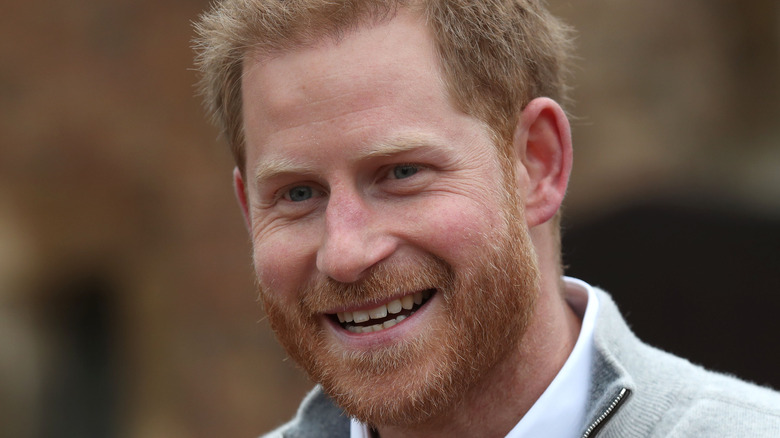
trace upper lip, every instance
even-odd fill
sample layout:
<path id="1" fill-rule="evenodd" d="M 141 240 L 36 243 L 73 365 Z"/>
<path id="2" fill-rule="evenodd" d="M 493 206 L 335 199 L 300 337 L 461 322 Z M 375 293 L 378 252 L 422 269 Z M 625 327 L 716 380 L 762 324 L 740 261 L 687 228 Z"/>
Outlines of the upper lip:
<path id="1" fill-rule="evenodd" d="M 328 310 L 323 313 L 327 315 L 334 315 L 343 312 L 350 312 L 373 309 L 379 306 L 387 304 L 397 299 L 401 299 L 402 297 L 427 290 L 431 290 L 434 288 L 424 288 L 416 290 L 404 292 L 382 300 L 364 303 L 359 305 L 340 307 L 340 308 Z"/>

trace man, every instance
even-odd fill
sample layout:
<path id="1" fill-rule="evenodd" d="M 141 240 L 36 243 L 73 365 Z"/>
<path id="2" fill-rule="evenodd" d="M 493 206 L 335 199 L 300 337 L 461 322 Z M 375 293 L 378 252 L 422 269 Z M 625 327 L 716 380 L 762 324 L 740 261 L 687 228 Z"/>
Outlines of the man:
<path id="1" fill-rule="evenodd" d="M 345 1 L 323 0 L 230 0 L 219 3 L 199 21 L 198 60 L 206 100 L 230 142 L 236 161 L 234 187 L 253 241 L 253 256 L 260 292 L 271 325 L 289 354 L 318 385 L 304 402 L 296 418 L 268 436 L 313 437 L 419 437 L 735 436 L 777 436 L 780 432 L 780 398 L 776 393 L 704 370 L 642 344 L 631 334 L 608 295 L 578 280 L 561 277 L 558 218 L 573 161 L 568 119 L 558 102 L 565 100 L 564 69 L 569 42 L 567 29 L 534 0 Z"/>

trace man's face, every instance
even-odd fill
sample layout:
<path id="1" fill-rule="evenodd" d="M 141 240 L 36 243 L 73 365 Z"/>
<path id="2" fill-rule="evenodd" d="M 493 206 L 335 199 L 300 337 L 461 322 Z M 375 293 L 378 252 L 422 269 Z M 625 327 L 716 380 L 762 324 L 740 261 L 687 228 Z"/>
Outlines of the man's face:
<path id="1" fill-rule="evenodd" d="M 258 62 L 250 57 L 245 61 L 243 88 L 247 164 L 245 182 L 255 268 L 270 324 L 288 352 L 349 414 L 372 424 L 409 424 L 423 421 L 449 408 L 518 345 L 537 293 L 538 276 L 514 181 L 501 166 L 488 129 L 478 120 L 457 110 L 446 94 L 431 38 L 418 19 L 402 12 L 389 23 L 348 33 L 338 44 L 327 40 L 312 48 L 298 49 Z"/>

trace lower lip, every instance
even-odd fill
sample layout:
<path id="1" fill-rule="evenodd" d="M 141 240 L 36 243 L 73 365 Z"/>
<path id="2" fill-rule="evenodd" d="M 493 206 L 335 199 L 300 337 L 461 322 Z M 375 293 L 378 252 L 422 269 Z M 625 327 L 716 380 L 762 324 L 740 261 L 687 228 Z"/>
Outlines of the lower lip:
<path id="1" fill-rule="evenodd" d="M 417 326 L 421 325 L 423 320 L 438 302 L 440 293 L 436 292 L 417 310 L 411 315 L 395 325 L 377 332 L 363 333 L 354 333 L 349 331 L 344 328 L 334 319 L 322 314 L 325 324 L 341 343 L 360 348 L 369 348 L 388 344 L 394 342 L 405 336 L 413 336 L 408 332 L 413 332 Z"/>

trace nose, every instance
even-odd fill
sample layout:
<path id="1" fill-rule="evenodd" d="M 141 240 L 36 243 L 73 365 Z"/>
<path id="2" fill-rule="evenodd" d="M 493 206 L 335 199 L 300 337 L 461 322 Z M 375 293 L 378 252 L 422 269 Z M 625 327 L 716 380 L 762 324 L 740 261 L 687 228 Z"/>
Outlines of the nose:
<path id="1" fill-rule="evenodd" d="M 325 232 L 323 240 L 317 252 L 316 264 L 319 271 L 337 281 L 344 283 L 350 283 L 356 281 L 374 265 L 391 255 L 396 245 L 393 237 L 384 228 L 382 219 L 364 201 L 357 193 L 336 193 L 331 192 L 325 212 Z"/>

